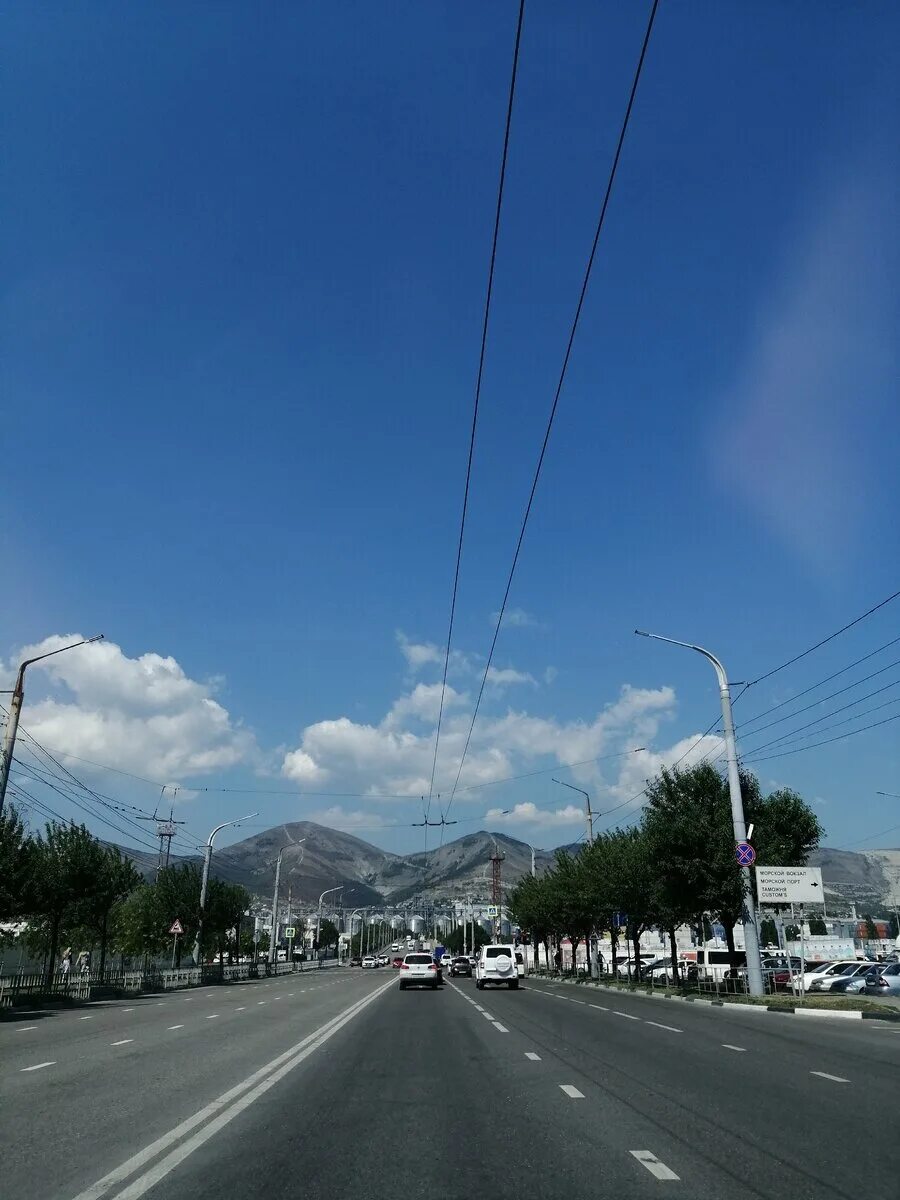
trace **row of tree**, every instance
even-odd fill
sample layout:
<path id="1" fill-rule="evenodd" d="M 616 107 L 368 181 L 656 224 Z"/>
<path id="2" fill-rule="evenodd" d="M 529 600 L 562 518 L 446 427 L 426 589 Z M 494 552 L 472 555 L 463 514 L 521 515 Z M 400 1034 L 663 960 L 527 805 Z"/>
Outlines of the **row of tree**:
<path id="1" fill-rule="evenodd" d="M 737 863 L 727 780 L 709 763 L 686 770 L 663 770 L 647 787 L 647 802 L 637 826 L 603 834 L 577 852 L 559 851 L 553 868 L 538 877 L 524 877 L 509 893 L 508 904 L 515 921 L 549 949 L 549 942 L 568 935 L 574 944 L 596 932 L 610 932 L 614 971 L 617 962 L 619 929 L 623 926 L 638 958 L 640 933 L 654 927 L 668 935 L 673 960 L 677 960 L 675 928 L 688 923 L 707 930 L 710 916 L 723 924 L 729 949 L 734 952 L 734 929 L 743 908 L 742 875 Z M 755 825 L 754 842 L 759 862 L 768 865 L 801 866 L 818 843 L 823 831 L 815 814 L 799 795 L 785 788 L 764 796 L 754 775 L 742 771 L 741 783 L 746 821 Z"/>
<path id="2" fill-rule="evenodd" d="M 192 947 L 199 926 L 200 870 L 194 863 L 161 870 L 155 882 L 147 883 L 131 862 L 115 848 L 101 843 L 83 826 L 51 822 L 40 832 L 31 834 L 12 805 L 0 817 L 0 921 L 26 923 L 22 937 L 29 950 L 43 958 L 48 981 L 58 966 L 62 947 L 70 946 L 99 952 L 93 965 L 102 972 L 110 952 L 148 960 L 172 950 L 173 940 L 168 931 L 177 918 L 185 931 L 179 940 L 178 959 L 184 946 Z M 210 878 L 204 918 L 204 951 L 230 952 L 240 944 L 241 917 L 250 905 L 250 896 L 244 887 Z M 230 941 L 228 931 L 237 931 L 237 937 Z"/>

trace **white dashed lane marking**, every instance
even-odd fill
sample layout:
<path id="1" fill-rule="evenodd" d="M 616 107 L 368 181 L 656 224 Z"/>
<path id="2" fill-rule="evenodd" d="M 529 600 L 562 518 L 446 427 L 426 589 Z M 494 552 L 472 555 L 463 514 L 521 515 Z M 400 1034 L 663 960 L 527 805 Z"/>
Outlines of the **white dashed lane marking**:
<path id="1" fill-rule="evenodd" d="M 673 1032 L 677 1032 L 679 1033 L 684 1032 L 680 1029 L 654 1021 L 647 1020 L 646 1023 L 661 1029 Z"/>
<path id="2" fill-rule="evenodd" d="M 502 1033 L 507 1033 L 509 1032 L 508 1028 L 503 1025 L 499 1022 L 495 1020 L 492 1023 L 497 1030 Z"/>
<path id="3" fill-rule="evenodd" d="M 171 1031 L 179 1029 L 184 1028 L 184 1024 L 177 1024 L 170 1027 L 168 1027 L 170 1032 Z"/>
<path id="4" fill-rule="evenodd" d="M 677 1181 L 680 1177 L 663 1163 L 651 1152 L 647 1150 L 634 1150 L 629 1153 L 659 1180 Z"/>
<path id="5" fill-rule="evenodd" d="M 82 1020 L 85 1020 L 92 1019 L 92 1014 L 90 1015 L 83 1016 L 78 1019 Z"/>
<path id="6" fill-rule="evenodd" d="M 17 1032 L 23 1032 L 33 1030 L 37 1028 L 37 1026 L 26 1026 L 24 1027 L 18 1027 Z"/>
<path id="7" fill-rule="evenodd" d="M 234 1011 L 245 1011 L 246 1006 L 237 1006 Z"/>
<path id="8" fill-rule="evenodd" d="M 37 1064 L 32 1066 L 20 1069 L 22 1073 L 36 1071 L 50 1066 L 55 1065 L 55 1061 L 49 1061 Z"/>
<path id="9" fill-rule="evenodd" d="M 134 1011 L 135 1010 L 131 1007 L 127 1007 L 120 1010 L 121 1012 L 126 1013 Z"/>
<path id="10" fill-rule="evenodd" d="M 122 1039 L 114 1042 L 109 1045 L 113 1046 L 119 1046 L 130 1043 L 135 1039 L 127 1039 Z"/>
<path id="11" fill-rule="evenodd" d="M 821 1071 L 811 1071 L 810 1074 L 826 1079 L 833 1082 L 847 1084 L 851 1080 Z"/>
<path id="12" fill-rule="evenodd" d="M 205 1019 L 215 1019 L 217 1018 L 219 1014 L 208 1014 Z"/>
<path id="13" fill-rule="evenodd" d="M 597 1010 L 607 1012 L 610 1010 L 606 1007 L 601 1005 L 591 1003 L 589 1006 Z"/>
<path id="14" fill-rule="evenodd" d="M 539 1055 L 533 1052 L 525 1052 L 525 1057 L 531 1061 L 542 1061 Z"/>
<path id="15" fill-rule="evenodd" d="M 584 1098 L 584 1094 L 572 1084 L 560 1084 L 559 1087 L 565 1094 L 571 1098 Z"/>
<path id="16" fill-rule="evenodd" d="M 638 1021 L 641 1019 L 628 1013 L 626 1013 L 617 1010 L 613 1010 L 614 1015 L 618 1015 L 627 1019 Z"/>
<path id="17" fill-rule="evenodd" d="M 746 1048 L 741 1047 L 736 1045 L 724 1043 L 721 1047 L 729 1049 L 736 1052 L 746 1052 Z"/>

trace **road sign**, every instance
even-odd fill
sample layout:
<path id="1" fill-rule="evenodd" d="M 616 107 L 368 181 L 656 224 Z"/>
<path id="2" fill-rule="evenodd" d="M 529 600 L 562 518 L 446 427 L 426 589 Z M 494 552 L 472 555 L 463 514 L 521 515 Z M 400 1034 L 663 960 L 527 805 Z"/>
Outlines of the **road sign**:
<path id="1" fill-rule="evenodd" d="M 296 928 L 293 926 L 287 926 L 284 931 L 284 935 L 287 940 L 294 940 L 296 933 Z"/>
<path id="2" fill-rule="evenodd" d="M 824 903 L 824 892 L 821 869 L 816 867 L 778 867 L 756 866 L 757 891 L 759 903 L 773 905 L 785 904 Z"/>
<path id="3" fill-rule="evenodd" d="M 184 933 L 183 927 L 179 919 L 176 919 L 173 923 L 169 930 L 170 935 L 180 935 Z"/>
<path id="4" fill-rule="evenodd" d="M 612 925 L 617 928 L 621 928 L 628 925 L 628 914 L 621 912 L 614 912 Z"/>
<path id="5" fill-rule="evenodd" d="M 488 908 L 488 916 L 496 918 L 500 915 L 500 911 L 499 906 L 495 905 L 489 905 Z"/>
<path id="6" fill-rule="evenodd" d="M 748 867 L 754 864 L 756 857 L 756 852 L 750 843 L 746 841 L 737 843 L 735 853 L 738 864 L 743 867 Z"/>

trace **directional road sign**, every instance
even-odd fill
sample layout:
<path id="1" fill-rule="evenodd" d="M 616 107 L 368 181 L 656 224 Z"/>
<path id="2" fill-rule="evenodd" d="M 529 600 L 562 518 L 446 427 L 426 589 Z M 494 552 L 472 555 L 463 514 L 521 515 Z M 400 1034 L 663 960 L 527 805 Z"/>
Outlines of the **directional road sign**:
<path id="1" fill-rule="evenodd" d="M 824 903 L 824 892 L 821 869 L 817 867 L 778 867 L 756 866 L 757 891 L 759 902 L 764 905 Z"/>
<path id="2" fill-rule="evenodd" d="M 183 927 L 179 919 L 175 919 L 168 932 L 172 935 L 180 935 L 184 933 Z"/>
<path id="3" fill-rule="evenodd" d="M 746 841 L 737 843 L 735 852 L 737 861 L 740 866 L 745 867 L 752 866 L 756 858 L 756 852 L 750 843 Z"/>
<path id="4" fill-rule="evenodd" d="M 284 935 L 287 940 L 294 940 L 296 933 L 296 928 L 293 926 L 286 926 L 284 930 Z"/>

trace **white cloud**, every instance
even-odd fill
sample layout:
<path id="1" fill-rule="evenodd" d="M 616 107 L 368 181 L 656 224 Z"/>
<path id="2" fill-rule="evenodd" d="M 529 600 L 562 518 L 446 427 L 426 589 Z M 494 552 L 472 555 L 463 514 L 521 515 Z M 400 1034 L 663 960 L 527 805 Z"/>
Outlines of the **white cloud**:
<path id="1" fill-rule="evenodd" d="M 190 679 L 175 659 L 150 652 L 131 659 L 113 642 L 106 641 L 79 647 L 35 664 L 28 669 L 34 687 L 34 673 L 42 672 L 58 694 L 28 704 L 23 724 L 37 740 L 52 750 L 92 760 L 151 778 L 177 780 L 180 776 L 201 774 L 226 769 L 252 757 L 256 751 L 253 735 L 232 720 L 227 710 L 212 697 L 213 685 Z M 36 656 L 80 640 L 80 635 L 54 635 L 16 652 L 15 661 Z"/>
<path id="2" fill-rule="evenodd" d="M 521 608 L 515 608 L 504 611 L 502 628 L 539 628 L 540 624 L 536 617 Z M 499 611 L 490 614 L 490 623 L 495 626 L 500 615 Z"/>
<path id="3" fill-rule="evenodd" d="M 396 635 L 397 643 L 411 670 L 416 671 L 429 664 L 439 664 L 443 662 L 444 653 L 435 643 L 417 643 L 412 641 L 401 631 L 397 631 Z"/>
<path id="4" fill-rule="evenodd" d="M 303 818 L 334 829 L 355 830 L 379 829 L 388 824 L 386 818 L 378 814 L 361 810 L 348 811 L 338 804 L 325 809 L 314 812 Z"/>
<path id="5" fill-rule="evenodd" d="M 553 666 L 548 666 L 543 673 L 544 682 L 548 685 L 552 685 L 558 676 L 558 669 Z"/>
<path id="6" fill-rule="evenodd" d="M 616 807 L 624 801 L 629 801 L 610 818 L 613 824 L 627 820 L 646 803 L 646 797 L 642 794 L 648 780 L 652 779 L 665 767 L 671 768 L 677 763 L 679 769 L 688 769 L 705 759 L 714 764 L 724 750 L 722 737 L 697 733 L 681 739 L 668 748 L 659 750 L 644 749 L 622 758 L 616 782 L 608 788 L 607 795 L 612 798 Z"/>
<path id="7" fill-rule="evenodd" d="M 442 688 L 440 683 L 428 684 L 418 683 L 409 695 L 402 696 L 395 701 L 388 716 L 385 720 L 385 724 L 398 725 L 406 718 L 410 717 L 426 721 L 436 722 L 439 714 Z M 444 691 L 444 711 L 469 703 L 469 693 L 460 693 L 448 684 Z"/>
<path id="8" fill-rule="evenodd" d="M 476 723 L 461 779 L 460 800 L 480 801 L 479 792 L 465 792 L 468 786 L 500 780 L 546 756 L 560 763 L 596 758 L 607 750 L 649 740 L 674 710 L 675 698 L 671 688 L 637 689 L 625 685 L 616 701 L 601 711 L 592 721 L 563 721 L 510 710 L 501 715 L 484 714 Z M 396 702 L 378 724 L 362 724 L 345 717 L 317 722 L 303 729 L 298 748 L 285 756 L 282 772 L 303 785 L 319 770 L 368 795 L 421 796 L 429 791 L 434 745 L 434 729 L 410 728 L 401 717 L 407 715 L 420 726 L 423 713 L 434 705 L 434 694 L 426 689 L 414 702 L 418 689 Z M 446 705 L 434 791 L 445 794 L 453 783 L 469 730 L 470 713 L 449 711 Z M 452 693 L 452 704 L 465 705 L 466 697 Z M 401 712 L 412 705 L 417 712 Z"/>
<path id="9" fill-rule="evenodd" d="M 495 824 L 525 824 L 545 827 L 583 824 L 585 820 L 585 811 L 572 804 L 553 810 L 540 808 L 530 802 L 522 802 L 514 805 L 512 809 L 506 810 L 499 808 L 489 809 L 484 818 Z"/>
<path id="10" fill-rule="evenodd" d="M 492 666 L 488 670 L 486 680 L 487 684 L 498 688 L 518 684 L 529 684 L 537 687 L 537 682 L 531 674 L 511 668 L 496 668 Z"/>

